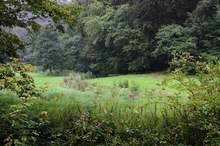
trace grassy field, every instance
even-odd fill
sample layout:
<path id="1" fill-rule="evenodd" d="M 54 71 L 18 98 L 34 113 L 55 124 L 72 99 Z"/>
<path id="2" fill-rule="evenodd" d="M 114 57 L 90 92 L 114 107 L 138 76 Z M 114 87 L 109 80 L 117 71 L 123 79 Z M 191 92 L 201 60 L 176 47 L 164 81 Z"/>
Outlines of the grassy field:
<path id="1" fill-rule="evenodd" d="M 129 107 L 137 111 L 141 109 L 138 108 L 147 105 L 149 112 L 155 108 L 155 104 L 157 101 L 157 108 L 160 109 L 165 101 L 165 99 L 162 99 L 163 94 L 166 94 L 166 91 L 162 91 L 158 85 L 163 77 L 166 75 L 162 74 L 156 73 L 137 75 L 124 75 L 111 77 L 88 79 L 82 81 L 86 83 L 86 87 L 84 91 L 71 87 L 67 88 L 63 87 L 64 77 L 60 76 L 48 76 L 43 73 L 29 73 L 34 79 L 37 87 L 47 86 L 46 93 L 45 91 L 43 99 L 32 100 L 35 104 L 34 108 L 39 111 L 46 110 L 51 112 L 59 110 L 64 110 L 72 106 L 76 103 L 80 103 L 80 105 L 101 104 L 105 108 L 110 110 L 110 108 L 116 108 L 118 105 L 122 111 L 127 112 L 127 108 Z M 122 82 L 128 81 L 128 88 L 122 88 L 118 85 Z"/>
<path id="2" fill-rule="evenodd" d="M 36 86 L 38 86 L 39 87 L 44 85 L 45 83 L 48 84 L 49 88 L 60 88 L 60 85 L 63 81 L 63 77 L 61 76 L 48 76 L 44 73 L 28 73 L 33 77 L 34 77 L 35 82 Z"/>
<path id="3" fill-rule="evenodd" d="M 164 74 L 156 73 L 152 73 L 150 74 L 132 75 L 125 75 L 110 77 L 101 78 L 91 79 L 87 81 L 89 82 L 96 83 L 100 84 L 114 86 L 112 85 L 117 84 L 119 83 L 127 80 L 130 86 L 130 87 L 135 86 L 137 86 L 141 88 L 145 88 L 152 89 L 157 87 L 157 84 L 159 84 L 161 80 L 165 75 Z"/>
<path id="4" fill-rule="evenodd" d="M 124 75 L 109 77 L 89 79 L 80 81 L 85 85 L 84 90 L 73 87 L 67 87 L 69 88 L 64 87 L 64 76 L 48 76 L 43 73 L 29 73 L 34 78 L 37 87 L 47 86 L 46 91 L 44 94 L 44 98 L 51 103 L 41 104 L 45 101 L 39 101 L 38 105 L 46 109 L 49 108 L 48 105 L 53 107 L 52 102 L 57 102 L 56 107 L 64 108 L 68 106 L 76 100 L 85 104 L 93 102 L 100 102 L 103 104 L 110 102 L 119 103 L 126 106 L 135 105 L 141 106 L 146 104 L 153 103 L 160 98 L 161 98 L 160 102 L 164 102 L 166 100 L 160 97 L 164 95 L 169 95 L 172 91 L 164 90 L 164 88 L 157 85 L 161 83 L 162 78 L 167 75 L 161 73 L 157 73 L 133 75 Z M 122 83 L 127 82 L 127 88 L 120 87 L 120 83 L 124 84 Z"/>
<path id="5" fill-rule="evenodd" d="M 35 106 L 42 110 L 43 109 L 47 109 L 54 110 L 54 108 L 63 110 L 75 102 L 79 102 L 86 105 L 92 103 L 100 103 L 104 106 L 119 104 L 121 107 L 138 106 L 137 109 L 140 106 L 152 104 L 152 106 L 148 106 L 149 109 L 154 108 L 154 104 L 163 94 L 167 94 L 167 91 L 163 91 L 158 85 L 163 77 L 165 77 L 165 74 L 156 73 L 137 75 L 126 75 L 116 76 L 112 77 L 98 78 L 84 80 L 82 81 L 87 83 L 84 91 L 71 87 L 67 88 L 63 87 L 64 77 L 60 76 L 48 76 L 42 73 L 30 73 L 34 78 L 37 87 L 40 87 L 46 84 L 48 90 L 44 93 L 44 97 L 47 102 L 40 100 L 35 101 Z M 128 84 L 128 88 L 121 88 L 118 84 L 125 82 L 125 80 Z M 166 100 L 162 99 L 159 101 L 162 103 Z"/>
<path id="6" fill-rule="evenodd" d="M 60 76 L 47 76 L 42 73 L 30 73 L 34 78 L 37 87 L 40 87 L 46 84 L 47 88 L 46 96 L 52 96 L 56 97 L 59 95 L 63 94 L 64 96 L 61 101 L 69 103 L 72 98 L 80 99 L 84 102 L 90 102 L 94 100 L 104 101 L 109 100 L 113 100 L 113 96 L 115 101 L 126 102 L 126 103 L 145 102 L 149 96 L 152 96 L 152 94 L 159 95 L 161 91 L 166 94 L 169 91 L 162 91 L 161 87 L 158 86 L 165 75 L 160 73 L 156 73 L 136 75 L 125 75 L 110 77 L 98 78 L 83 80 L 86 84 L 85 91 L 81 91 L 73 88 L 67 88 L 63 87 L 64 85 L 64 77 Z M 121 88 L 120 83 L 124 84 L 122 83 L 127 82 L 128 88 Z"/>
<path id="7" fill-rule="evenodd" d="M 114 86 L 114 84 L 117 84 L 126 80 L 128 81 L 130 86 L 137 86 L 141 88 L 147 88 L 152 89 L 157 87 L 157 84 L 159 84 L 162 78 L 166 76 L 165 75 L 161 73 L 153 73 L 149 74 L 133 75 L 123 75 L 111 77 L 109 77 L 90 79 L 86 80 L 87 82 L 92 83 L 99 83 L 97 84 L 103 85 Z M 41 86 L 45 84 L 46 83 L 48 83 L 49 87 L 54 88 L 60 88 L 63 81 L 63 77 L 61 76 L 48 76 L 43 73 L 30 73 L 30 75 L 34 77 L 36 85 L 39 86 Z"/>

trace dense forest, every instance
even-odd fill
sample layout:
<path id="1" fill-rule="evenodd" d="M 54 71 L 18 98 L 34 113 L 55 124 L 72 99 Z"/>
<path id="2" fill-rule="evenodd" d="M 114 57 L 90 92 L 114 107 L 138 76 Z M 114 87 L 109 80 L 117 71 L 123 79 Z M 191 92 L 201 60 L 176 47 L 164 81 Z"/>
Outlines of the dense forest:
<path id="1" fill-rule="evenodd" d="M 91 72 L 97 76 L 106 76 L 110 74 L 116 74 L 139 73 L 164 70 L 168 68 L 173 52 L 188 52 L 195 56 L 199 56 L 202 53 L 207 53 L 219 57 L 220 53 L 219 47 L 220 45 L 220 13 L 219 0 L 124 0 L 79 0 L 74 2 L 60 3 L 63 7 L 67 8 L 70 12 L 76 16 L 73 22 L 57 21 L 56 25 L 47 25 L 51 18 L 41 20 L 37 20 L 38 24 L 44 25 L 40 32 L 32 33 L 27 36 L 26 32 L 20 30 L 19 28 L 9 29 L 9 31 L 18 35 L 25 43 L 15 47 L 16 50 L 23 50 L 22 47 L 26 48 L 25 53 L 20 51 L 21 56 L 28 62 L 33 64 L 44 70 L 72 70 L 80 72 Z M 8 51 L 6 56 L 15 56 L 12 51 Z M 8 30 L 5 28 L 0 30 L 3 31 Z M 76 12 L 76 5 L 78 8 Z"/>

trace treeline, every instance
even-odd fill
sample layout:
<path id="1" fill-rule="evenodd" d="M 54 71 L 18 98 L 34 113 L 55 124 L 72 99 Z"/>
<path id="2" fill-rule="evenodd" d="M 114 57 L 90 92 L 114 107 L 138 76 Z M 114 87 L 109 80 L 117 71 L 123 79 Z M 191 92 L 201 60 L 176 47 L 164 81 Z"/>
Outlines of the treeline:
<path id="1" fill-rule="evenodd" d="M 208 53 L 213 55 L 220 56 L 220 13 L 219 0 L 129 0 L 109 1 L 105 0 L 99 1 L 81 0 L 77 2 L 85 8 L 78 18 L 77 25 L 66 25 L 64 33 L 56 32 L 52 27 L 48 26 L 42 29 L 40 33 L 36 34 L 29 40 L 31 43 L 28 47 L 27 54 L 25 57 L 26 60 L 40 66 L 45 70 L 73 70 L 81 72 L 91 72 L 98 76 L 104 76 L 111 74 L 142 73 L 142 72 L 163 70 L 167 68 L 172 57 L 172 52 L 188 52 L 195 56 L 199 56 L 202 53 Z M 65 25 L 65 21 L 61 23 Z"/>

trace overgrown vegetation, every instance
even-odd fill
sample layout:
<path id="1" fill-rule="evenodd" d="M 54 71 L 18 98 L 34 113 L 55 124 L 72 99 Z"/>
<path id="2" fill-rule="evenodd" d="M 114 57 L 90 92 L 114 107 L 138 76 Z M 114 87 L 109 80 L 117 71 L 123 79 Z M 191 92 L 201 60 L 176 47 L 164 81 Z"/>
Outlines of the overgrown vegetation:
<path id="1" fill-rule="evenodd" d="M 144 89 L 135 90 L 127 88 L 127 80 L 123 87 L 117 86 L 89 85 L 91 90 L 79 91 L 83 94 L 77 94 L 65 95 L 65 93 L 60 93 L 48 94 L 46 99 L 30 99 L 25 101 L 10 97 L 6 97 L 1 93 L 1 101 L 2 109 L 1 116 L 2 126 L 5 127 L 1 136 L 1 143 L 15 144 L 48 145 L 219 145 L 220 141 L 219 100 L 219 91 L 218 87 L 220 83 L 219 74 L 220 63 L 217 58 L 204 55 L 197 59 L 191 56 L 187 53 L 182 54 L 176 54 L 171 65 L 179 66 L 163 81 L 171 88 L 176 88 L 180 93 L 170 94 L 156 94 L 152 89 L 150 93 Z M 187 68 L 190 63 L 194 68 L 195 76 L 189 76 Z M 85 93 L 88 93 L 89 102 L 85 98 Z M 135 97 L 131 99 L 131 93 Z M 79 90 L 82 90 L 76 87 L 72 87 Z"/>
<path id="2" fill-rule="evenodd" d="M 171 108 L 175 109 L 181 119 L 177 126 L 173 130 L 175 143 L 180 143 L 186 145 L 219 145 L 220 141 L 220 133 L 219 129 L 220 125 L 220 113 L 219 104 L 220 106 L 219 97 L 219 87 L 220 81 L 219 75 L 220 63 L 217 57 L 210 56 L 205 54 L 201 56 L 197 59 L 188 53 L 182 54 L 175 54 L 173 59 L 172 64 L 178 66 L 170 75 L 170 80 L 174 80 L 177 82 L 171 86 L 181 90 L 187 92 L 187 98 L 183 98 L 180 94 L 175 94 L 169 97 L 169 104 Z M 195 74 L 193 77 L 188 75 L 192 70 L 192 66 Z"/>

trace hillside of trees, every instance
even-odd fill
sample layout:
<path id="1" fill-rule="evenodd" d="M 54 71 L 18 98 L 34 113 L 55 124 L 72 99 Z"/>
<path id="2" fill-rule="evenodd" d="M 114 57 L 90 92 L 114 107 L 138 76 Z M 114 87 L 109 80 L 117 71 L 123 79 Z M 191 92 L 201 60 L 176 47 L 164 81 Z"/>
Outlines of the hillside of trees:
<path id="1" fill-rule="evenodd" d="M 44 70 L 72 70 L 82 72 L 91 72 L 97 76 L 106 76 L 111 74 L 143 73 L 145 72 L 158 71 L 167 69 L 171 60 L 173 52 L 190 52 L 194 57 L 198 56 L 202 53 L 206 53 L 220 57 L 220 24 L 220 13 L 219 0 L 127 0 L 79 0 L 71 3 L 62 3 L 62 5 L 70 10 L 70 13 L 75 14 L 76 10 L 74 6 L 82 7 L 83 9 L 78 17 L 76 17 L 76 23 L 68 23 L 64 21 L 59 21 L 58 25 L 63 26 L 64 31 L 59 31 L 52 25 L 44 25 L 39 32 L 31 34 L 26 41 L 25 47 L 27 52 L 21 54 L 26 62 L 30 62 Z"/>

